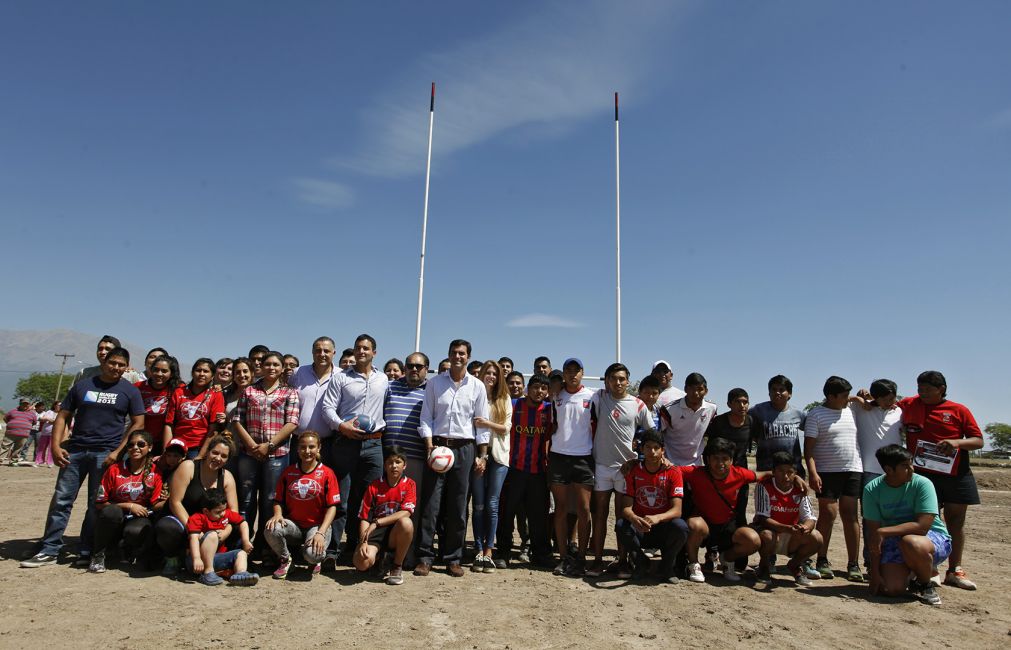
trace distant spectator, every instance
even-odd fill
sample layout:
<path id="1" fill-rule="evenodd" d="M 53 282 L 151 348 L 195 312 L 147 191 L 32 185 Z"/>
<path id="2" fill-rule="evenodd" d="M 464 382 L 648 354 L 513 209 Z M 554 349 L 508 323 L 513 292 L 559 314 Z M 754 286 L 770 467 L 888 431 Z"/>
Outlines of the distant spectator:
<path id="1" fill-rule="evenodd" d="M 35 459 L 34 463 L 38 466 L 45 465 L 50 468 L 54 466 L 51 445 L 53 426 L 60 408 L 60 402 L 55 400 L 49 410 L 44 411 L 39 417 L 41 422 L 39 439 L 36 450 Z"/>
<path id="2" fill-rule="evenodd" d="M 6 462 L 14 467 L 18 462 L 22 449 L 27 446 L 32 428 L 38 420 L 38 416 L 29 399 L 23 396 L 19 401 L 19 405 L 17 409 L 8 412 L 4 417 L 7 426 L 0 449 L 0 462 Z"/>

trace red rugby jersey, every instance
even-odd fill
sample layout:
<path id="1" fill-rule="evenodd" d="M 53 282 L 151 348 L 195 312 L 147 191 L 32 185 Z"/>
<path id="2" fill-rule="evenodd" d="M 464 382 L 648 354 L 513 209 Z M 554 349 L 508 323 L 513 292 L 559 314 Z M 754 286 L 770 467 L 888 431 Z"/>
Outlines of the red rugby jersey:
<path id="1" fill-rule="evenodd" d="M 805 491 L 795 484 L 787 491 L 782 491 L 776 486 L 774 477 L 769 476 L 757 485 L 755 500 L 755 516 L 770 518 L 784 525 L 791 526 L 802 523 L 814 517 Z"/>
<path id="2" fill-rule="evenodd" d="M 683 498 L 684 492 L 681 471 L 676 467 L 669 467 L 652 473 L 647 470 L 644 463 L 640 461 L 629 473 L 625 478 L 626 482 L 626 494 L 633 498 L 632 510 L 638 517 L 660 514 L 668 511 L 671 507 L 673 498 Z"/>
<path id="3" fill-rule="evenodd" d="M 148 473 L 134 474 L 128 469 L 125 462 L 112 465 L 105 471 L 96 496 L 96 503 L 135 503 L 150 508 L 159 500 L 162 488 L 162 476 L 152 468 Z"/>
<path id="4" fill-rule="evenodd" d="M 932 406 L 924 404 L 918 395 L 902 399 L 898 404 L 902 411 L 902 421 L 908 449 L 915 454 L 919 440 L 935 443 L 946 440 L 976 437 L 982 437 L 982 433 L 971 412 L 964 405 L 947 400 Z M 963 475 L 969 472 L 968 453 L 963 450 L 957 450 L 958 458 L 953 471 L 958 475 Z M 920 471 L 931 471 L 919 467 Z"/>
<path id="5" fill-rule="evenodd" d="M 415 509 L 417 497 L 415 481 L 404 475 L 393 487 L 388 484 L 384 476 L 372 482 L 367 489 L 362 501 L 359 513 L 359 518 L 373 523 L 380 518 L 393 514 L 402 510 L 413 513 Z"/>
<path id="6" fill-rule="evenodd" d="M 165 422 L 173 428 L 173 437 L 185 440 L 188 450 L 200 447 L 209 431 L 215 422 L 218 414 L 224 413 L 224 400 L 221 392 L 212 388 L 195 395 L 191 392 L 187 384 L 177 388 L 170 401 Z"/>
<path id="7" fill-rule="evenodd" d="M 341 503 L 338 480 L 331 469 L 322 464 L 317 464 L 315 468 L 308 472 L 303 472 L 298 463 L 288 466 L 283 472 L 275 489 L 275 503 L 281 506 L 287 517 L 302 529 L 321 525 L 327 508 Z"/>

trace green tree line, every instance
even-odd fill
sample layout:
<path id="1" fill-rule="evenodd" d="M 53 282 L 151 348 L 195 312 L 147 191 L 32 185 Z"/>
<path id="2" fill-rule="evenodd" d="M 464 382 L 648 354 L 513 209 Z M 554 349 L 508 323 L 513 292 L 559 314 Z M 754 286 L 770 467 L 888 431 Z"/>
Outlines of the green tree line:
<path id="1" fill-rule="evenodd" d="M 35 402 L 41 401 L 48 405 L 52 402 L 63 397 L 73 382 L 75 375 L 64 374 L 61 382 L 59 373 L 45 373 L 35 372 L 26 377 L 19 380 L 15 390 L 15 398 L 25 397 Z M 61 394 L 57 395 L 58 386 Z"/>

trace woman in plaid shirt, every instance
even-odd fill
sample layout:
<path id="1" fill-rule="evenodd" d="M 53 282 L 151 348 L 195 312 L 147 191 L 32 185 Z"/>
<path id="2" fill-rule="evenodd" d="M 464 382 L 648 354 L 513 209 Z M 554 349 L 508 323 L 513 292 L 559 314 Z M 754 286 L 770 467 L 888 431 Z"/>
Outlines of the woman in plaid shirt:
<path id="1" fill-rule="evenodd" d="M 244 390 L 231 419 L 236 437 L 242 449 L 238 457 L 238 497 L 240 514 L 255 528 L 258 545 L 262 537 L 263 526 L 271 515 L 276 485 L 287 464 L 290 436 L 296 429 L 299 418 L 299 400 L 297 391 L 284 385 L 281 380 L 283 372 L 283 354 L 273 351 L 265 355 L 261 363 L 262 377 Z"/>

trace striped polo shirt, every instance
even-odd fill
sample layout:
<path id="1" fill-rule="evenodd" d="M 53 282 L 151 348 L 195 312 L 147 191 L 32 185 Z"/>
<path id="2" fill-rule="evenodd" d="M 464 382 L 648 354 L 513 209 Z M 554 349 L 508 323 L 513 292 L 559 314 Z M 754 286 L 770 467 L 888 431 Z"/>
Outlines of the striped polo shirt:
<path id="1" fill-rule="evenodd" d="M 410 388 L 404 379 L 400 378 L 389 383 L 385 396 L 383 416 L 386 426 L 383 436 L 383 445 L 400 445 L 410 458 L 422 459 L 426 458 L 426 444 L 419 434 L 420 415 L 425 394 L 426 382 L 415 388 Z"/>

